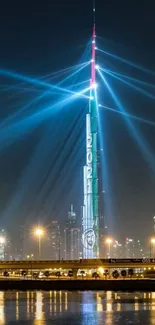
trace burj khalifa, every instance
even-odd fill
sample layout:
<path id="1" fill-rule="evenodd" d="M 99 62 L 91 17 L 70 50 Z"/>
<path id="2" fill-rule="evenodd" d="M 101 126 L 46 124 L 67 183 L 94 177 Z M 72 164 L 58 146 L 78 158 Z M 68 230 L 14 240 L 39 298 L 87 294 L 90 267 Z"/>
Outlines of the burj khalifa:
<path id="1" fill-rule="evenodd" d="M 99 225 L 98 202 L 98 180 L 97 147 L 97 133 L 98 127 L 97 116 L 97 112 L 96 89 L 95 56 L 96 42 L 95 19 L 95 5 L 93 9 L 94 13 L 94 22 L 92 40 L 92 49 L 91 70 L 90 93 L 89 107 L 89 111 L 86 115 L 86 164 L 83 169 L 84 189 L 83 215 L 82 225 L 83 231 L 82 235 L 83 253 L 83 259 L 99 258 Z"/>

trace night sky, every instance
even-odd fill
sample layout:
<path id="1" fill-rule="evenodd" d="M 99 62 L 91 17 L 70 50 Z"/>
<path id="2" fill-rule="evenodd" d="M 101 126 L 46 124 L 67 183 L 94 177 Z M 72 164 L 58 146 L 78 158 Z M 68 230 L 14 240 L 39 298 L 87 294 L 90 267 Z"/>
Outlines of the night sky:
<path id="1" fill-rule="evenodd" d="M 27 222 L 34 224 L 40 220 L 46 225 L 52 220 L 57 219 L 63 223 L 67 217 L 68 206 L 73 202 L 80 221 L 80 207 L 82 203 L 82 167 L 85 162 L 84 132 L 85 120 L 85 102 L 80 105 L 75 104 L 73 109 L 67 107 L 65 112 L 55 116 L 53 121 L 49 120 L 1 151 L 0 166 L 0 217 L 1 225 L 13 229 L 18 224 L 23 224 Z M 92 8 L 90 0 L 77 0 L 34 1 L 6 1 L 1 4 L 0 15 L 0 67 L 36 78 L 78 63 L 90 39 L 92 30 Z M 106 215 L 106 221 L 109 227 L 109 233 L 122 239 L 127 237 L 148 238 L 152 233 L 152 218 L 155 213 L 155 176 L 146 159 L 142 154 L 134 138 L 129 132 L 124 120 L 121 116 L 103 109 L 101 117 L 105 142 L 105 151 L 108 167 L 110 190 L 109 194 L 112 207 L 111 215 Z M 97 46 L 106 51 L 122 57 L 155 72 L 155 4 L 153 0 L 135 1 L 96 0 L 96 14 Z M 155 122 L 155 99 L 151 99 L 140 93 L 107 76 L 107 80 L 116 91 L 124 106 L 131 113 Z M 127 74 L 141 80 L 155 84 L 155 76 L 130 67 L 106 55 L 97 52 L 97 59 L 99 64 L 121 73 Z M 155 127 L 142 123 L 133 121 L 134 125 L 146 141 L 155 160 Z M 1 121 L 12 113 L 10 105 L 14 105 L 13 111 L 16 110 L 16 97 L 9 101 L 6 93 L 1 93 L 0 102 L 0 113 Z M 116 108 L 99 77 L 99 101 L 111 107 Z M 44 139 L 42 146 L 32 167 L 29 171 L 31 159 L 38 145 Z M 20 103 L 24 103 L 32 98 L 28 95 L 20 95 Z M 77 129 L 71 143 L 68 142 L 75 127 Z M 145 89 L 155 96 L 155 89 L 146 87 Z M 40 184 L 35 181 L 41 176 L 44 180 Z M 45 179 L 45 177 L 49 182 L 44 192 Z M 77 110 L 83 114 L 80 121 Z M 74 166 L 70 162 L 73 154 Z M 59 154 L 66 150 L 65 156 Z M 55 161 L 60 157 L 56 167 Z M 81 143 L 76 143 L 79 137 Z M 53 147 L 55 141 L 57 149 Z M 72 152 L 76 145 L 76 152 Z M 1 83 L 5 80 L 0 77 Z M 66 165 L 61 173 L 64 163 Z M 31 177 L 34 172 L 36 177 Z"/>

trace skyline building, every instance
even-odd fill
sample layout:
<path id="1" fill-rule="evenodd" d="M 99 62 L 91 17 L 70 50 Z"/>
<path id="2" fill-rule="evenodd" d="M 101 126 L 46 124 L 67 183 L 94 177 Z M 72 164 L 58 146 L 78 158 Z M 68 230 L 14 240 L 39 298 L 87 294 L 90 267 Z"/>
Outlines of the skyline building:
<path id="1" fill-rule="evenodd" d="M 89 259 L 90 258 L 99 258 L 99 224 L 98 201 L 98 175 L 97 152 L 97 114 L 96 85 L 95 62 L 95 47 L 96 49 L 95 41 L 96 37 L 95 24 L 95 7 L 93 8 L 94 16 L 94 22 L 92 40 L 91 80 L 90 85 L 90 90 L 89 111 L 86 115 L 86 166 L 84 166 L 83 174 L 84 180 L 84 191 L 83 214 L 83 218 L 82 222 L 83 228 L 82 240 L 83 246 L 83 258 Z"/>
<path id="2" fill-rule="evenodd" d="M 0 232 L 0 260 L 4 260 L 5 258 L 5 249 L 6 239 L 6 235 L 4 230 L 3 228 Z"/>
<path id="3" fill-rule="evenodd" d="M 74 211 L 73 206 L 71 203 L 71 208 L 69 212 L 68 211 L 68 216 L 67 220 L 65 224 L 64 235 L 64 257 L 66 260 L 70 260 L 74 254 L 74 249 L 72 252 L 72 250 L 74 246 L 74 239 L 75 234 L 73 230 L 74 229 L 76 229 L 76 213 Z"/>
<path id="4" fill-rule="evenodd" d="M 61 243 L 60 234 L 60 227 L 58 222 L 56 221 L 52 221 L 51 226 L 49 232 L 50 230 L 49 238 L 50 236 L 50 244 L 51 248 L 50 257 L 52 260 L 60 260 L 60 247 Z"/>
<path id="5" fill-rule="evenodd" d="M 56 260 L 60 260 L 61 239 L 60 229 L 60 225 L 58 221 L 57 220 L 53 220 L 50 225 L 46 231 L 46 236 L 43 236 L 41 245 L 42 249 L 42 255 L 44 259 Z"/>
<path id="6" fill-rule="evenodd" d="M 144 249 L 142 247 L 140 240 L 135 240 L 131 238 L 126 238 L 124 247 L 125 249 L 125 258 L 143 258 L 145 254 L 144 253 Z"/>
<path id="7" fill-rule="evenodd" d="M 105 237 L 106 239 L 107 229 L 105 227 L 105 219 L 103 215 L 100 215 L 99 218 L 99 258 L 103 258 L 105 253 L 104 245 Z"/>
<path id="8" fill-rule="evenodd" d="M 71 258 L 72 260 L 76 260 L 79 259 L 80 255 L 80 229 L 78 228 L 72 228 L 71 231 L 71 248 L 70 246 L 71 252 Z"/>
<path id="9" fill-rule="evenodd" d="M 70 260 L 71 258 L 70 250 L 71 236 L 69 227 L 68 227 L 64 229 L 64 259 L 66 260 Z"/>
<path id="10" fill-rule="evenodd" d="M 25 251 L 24 247 L 25 249 L 24 245 L 26 244 L 25 241 L 26 243 L 27 234 L 27 230 L 25 226 L 25 225 L 21 226 L 20 225 L 19 237 L 20 245 L 20 249 L 21 259 L 24 259 L 25 257 Z"/>
<path id="11" fill-rule="evenodd" d="M 68 222 L 71 223 L 75 224 L 76 222 L 76 213 L 75 213 L 73 208 L 73 204 L 71 204 L 71 208 L 69 212 L 68 210 L 68 217 L 67 224 Z"/>

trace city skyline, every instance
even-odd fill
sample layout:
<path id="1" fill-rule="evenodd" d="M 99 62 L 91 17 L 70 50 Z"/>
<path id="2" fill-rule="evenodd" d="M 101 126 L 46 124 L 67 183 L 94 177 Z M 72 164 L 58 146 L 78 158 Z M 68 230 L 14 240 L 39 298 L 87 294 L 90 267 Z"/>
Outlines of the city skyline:
<path id="1" fill-rule="evenodd" d="M 27 122 L 20 123 L 30 112 L 33 114 L 40 110 L 45 103 L 49 106 L 55 104 L 62 93 L 52 93 L 52 99 L 48 97 L 39 102 L 37 107 L 33 102 L 36 97 L 42 95 L 43 90 L 39 85 L 19 84 L 3 75 L 0 102 L 2 108 L 1 115 L 3 131 L 0 135 L 1 141 L 1 149 L 0 172 L 1 180 L 0 223 L 1 227 L 15 233 L 17 224 L 36 224 L 40 223 L 45 226 L 56 220 L 63 227 L 69 206 L 72 201 L 78 216 L 77 228 L 81 228 L 81 207 L 83 203 L 83 181 L 82 168 L 85 164 L 85 119 L 87 100 L 74 103 L 63 109 L 58 106 L 44 122 L 44 118 L 30 130 Z M 105 110 L 100 107 L 101 121 L 105 138 L 104 155 L 106 159 L 107 172 L 103 174 L 103 166 L 101 162 L 99 178 L 102 178 L 102 193 L 105 192 L 102 204 L 101 214 L 112 237 L 125 238 L 136 238 L 137 228 L 139 230 L 138 239 L 149 238 L 152 227 L 148 221 L 154 214 L 154 172 L 152 168 L 154 164 L 154 127 L 135 120 L 133 123 L 146 141 L 141 144 L 146 149 L 143 155 L 126 127 L 125 122 L 120 115 Z M 39 17 L 33 5 L 30 12 L 28 6 L 24 16 L 18 16 L 19 7 L 16 13 L 17 21 L 11 20 L 12 5 L 8 8 L 6 21 L 2 18 L 1 23 L 5 28 L 6 32 L 5 36 L 7 41 L 3 47 L 0 56 L 1 66 L 20 75 L 33 76 L 35 80 L 46 75 L 45 80 L 54 84 L 61 83 L 65 77 L 75 72 L 79 66 L 74 70 L 68 70 L 67 75 L 51 74 L 57 70 L 64 69 L 68 66 L 87 63 L 91 56 L 90 52 L 91 48 L 90 40 L 92 27 L 92 9 L 87 0 L 82 7 L 85 18 L 80 21 L 82 1 L 74 4 L 66 3 L 61 13 L 58 2 L 52 6 L 47 2 L 52 14 L 56 12 L 57 19 L 48 16 L 49 9 L 45 8 L 42 33 L 39 29 Z M 123 4 L 119 13 L 113 1 L 113 5 L 120 19 L 110 21 L 111 9 L 108 3 L 103 5 L 96 1 L 97 29 L 97 47 L 115 56 L 131 61 L 141 67 L 141 70 L 130 68 L 120 61 L 97 50 L 97 63 L 104 66 L 111 71 L 129 76 L 148 84 L 141 86 L 141 92 L 131 89 L 108 75 L 107 80 L 116 88 L 117 92 L 128 112 L 154 122 L 154 88 L 149 88 L 154 82 L 153 72 L 154 68 L 154 48 L 150 37 L 151 25 L 147 24 L 144 34 L 139 34 L 139 46 L 135 44 L 134 26 L 136 22 L 133 18 L 131 29 L 125 34 L 126 22 L 121 17 L 127 13 Z M 76 74 L 62 86 L 61 90 L 89 79 L 90 75 L 90 65 L 85 73 L 82 69 L 80 77 Z M 107 106 L 115 110 L 115 106 L 98 76 L 98 95 L 102 105 L 105 99 Z M 32 30 L 35 47 L 27 36 Z M 24 112 L 19 111 L 31 102 L 30 107 Z M 150 154 L 152 161 L 148 164 L 146 152 Z M 128 6 L 128 15 L 132 15 L 132 6 Z M 22 39 L 19 28 L 22 23 Z M 124 33 L 120 33 L 120 27 L 124 27 Z M 133 10 L 138 11 L 139 7 L 135 5 Z M 3 36 L 0 32 L 0 38 L 3 44 Z M 143 38 L 148 46 L 144 48 Z M 144 97 L 148 91 L 151 97 Z M 67 17 L 68 8 L 70 21 L 69 23 Z M 69 27 L 74 20 L 73 29 Z M 59 28 L 60 20 L 63 27 Z M 11 46 L 14 39 L 15 46 Z M 28 27 L 27 21 L 31 21 Z"/>
<path id="2" fill-rule="evenodd" d="M 2 1 L 0 13 L 0 218 L 0 323 L 67 324 L 86 325 L 91 324 L 153 324 L 154 318 L 155 284 L 155 107 L 155 38 L 154 34 L 155 16 L 155 5 L 153 1 L 96 0 L 18 1 Z"/>
<path id="3" fill-rule="evenodd" d="M 19 226 L 16 230 L 16 236 L 12 238 L 12 234 L 7 231 L 7 229 L 0 229 L 0 260 L 39 260 L 37 259 L 46 260 L 77 260 L 83 259 L 82 246 L 82 229 L 77 227 L 77 219 L 75 211 L 72 204 L 68 212 L 68 216 L 66 216 L 66 220 L 60 231 L 60 225 L 56 220 L 51 222 L 51 226 L 45 227 L 42 225 L 31 225 L 31 227 Z M 142 240 L 139 239 L 138 234 L 136 238 L 132 238 L 127 236 L 123 238 L 118 237 L 117 235 L 113 236 L 109 233 L 106 226 L 102 231 L 102 241 L 100 241 L 100 253 L 99 258 L 103 258 L 107 259 L 112 258 L 122 259 L 135 258 L 140 258 L 144 259 L 155 258 L 155 244 L 154 221 L 154 216 L 150 221 L 152 225 L 152 231 L 149 237 Z M 38 233 L 41 233 L 41 249 L 40 256 L 38 256 Z M 20 235 L 20 241 L 16 240 L 19 233 Z"/>

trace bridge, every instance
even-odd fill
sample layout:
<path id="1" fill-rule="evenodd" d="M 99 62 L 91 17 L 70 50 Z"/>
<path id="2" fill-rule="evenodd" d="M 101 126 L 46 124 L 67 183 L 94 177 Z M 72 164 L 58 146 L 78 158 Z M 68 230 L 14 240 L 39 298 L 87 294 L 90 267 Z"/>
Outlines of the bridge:
<path id="1" fill-rule="evenodd" d="M 93 269 L 102 268 L 106 269 L 127 268 L 138 268 L 136 269 L 154 268 L 155 270 L 155 259 L 151 259 L 148 258 L 144 259 L 91 259 L 69 260 L 39 260 L 41 261 L 33 260 L 28 260 L 24 261 L 20 260 L 14 261 L 0 261 L 0 270 L 48 270 L 55 270 L 60 269 L 78 271 L 76 270 L 83 269 Z"/>

